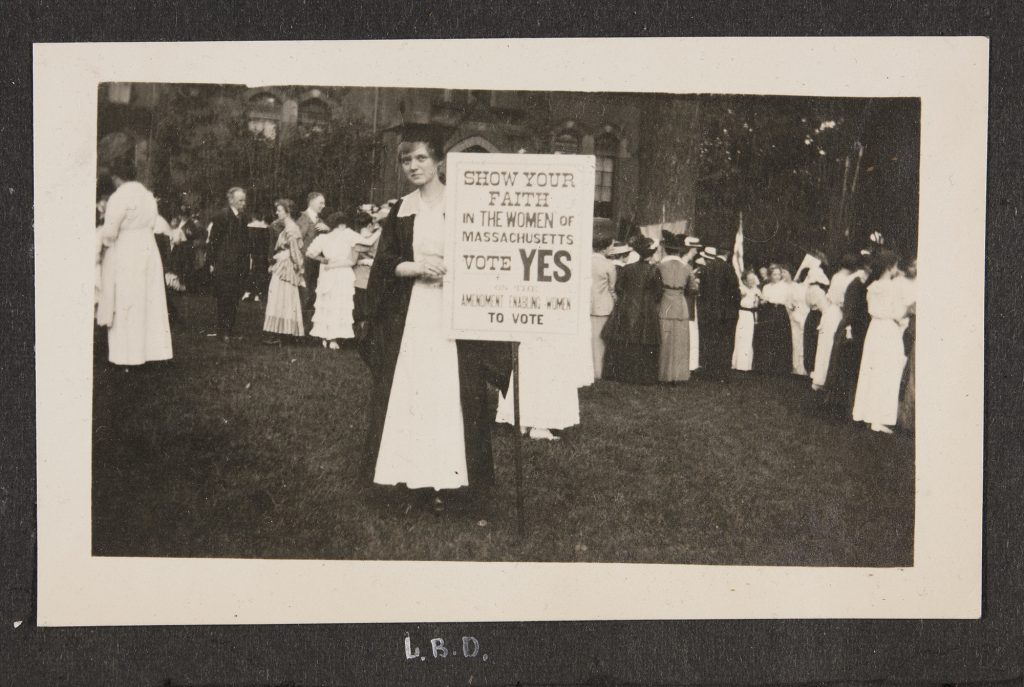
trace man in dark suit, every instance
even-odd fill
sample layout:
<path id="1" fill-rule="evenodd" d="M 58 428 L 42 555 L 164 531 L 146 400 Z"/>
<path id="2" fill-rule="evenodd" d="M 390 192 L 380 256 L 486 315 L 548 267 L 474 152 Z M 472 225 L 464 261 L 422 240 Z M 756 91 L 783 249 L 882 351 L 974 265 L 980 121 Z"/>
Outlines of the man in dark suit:
<path id="1" fill-rule="evenodd" d="M 248 228 L 249 218 L 245 212 L 246 194 L 242 188 L 234 187 L 227 192 L 228 207 L 214 216 L 209 228 L 208 257 L 213 283 L 213 291 L 216 301 L 216 319 L 217 335 L 226 343 L 232 338 L 238 303 L 250 273 L 250 261 L 254 253 L 252 231 Z"/>
<path id="2" fill-rule="evenodd" d="M 301 213 L 296 221 L 303 236 L 302 249 L 304 255 L 318 232 L 328 230 L 328 226 L 319 218 L 326 204 L 324 194 L 314 191 L 307 196 L 307 208 Z M 310 329 L 312 315 L 315 303 L 316 289 L 320 263 L 307 257 L 304 263 L 304 278 L 306 286 L 302 296 L 303 319 L 306 331 Z"/>
<path id="3" fill-rule="evenodd" d="M 700 363 L 707 377 L 715 381 L 726 381 L 731 362 L 736 322 L 739 305 L 739 291 L 738 280 L 732 268 L 726 261 L 726 252 L 708 246 L 701 254 L 704 264 L 700 269 L 698 307 Z"/>

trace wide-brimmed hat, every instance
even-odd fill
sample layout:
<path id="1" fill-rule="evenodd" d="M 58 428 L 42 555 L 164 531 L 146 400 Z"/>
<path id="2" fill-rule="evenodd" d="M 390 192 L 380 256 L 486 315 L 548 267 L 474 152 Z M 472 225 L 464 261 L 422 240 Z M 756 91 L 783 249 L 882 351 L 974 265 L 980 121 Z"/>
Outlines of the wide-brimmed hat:
<path id="1" fill-rule="evenodd" d="M 632 251 L 631 247 L 618 241 L 613 241 L 613 244 L 604 251 L 606 257 L 618 257 L 627 254 Z"/>
<path id="2" fill-rule="evenodd" d="M 713 246 L 704 246 L 701 251 L 700 256 L 706 259 L 714 259 L 719 258 L 724 259 L 725 255 L 725 252 L 720 250 Z"/>
<path id="3" fill-rule="evenodd" d="M 697 237 L 687 236 L 683 234 L 674 234 L 667 231 L 662 231 L 662 246 L 667 250 L 676 250 L 681 252 L 685 252 L 694 248 L 698 249 L 703 248 L 703 245 Z"/>

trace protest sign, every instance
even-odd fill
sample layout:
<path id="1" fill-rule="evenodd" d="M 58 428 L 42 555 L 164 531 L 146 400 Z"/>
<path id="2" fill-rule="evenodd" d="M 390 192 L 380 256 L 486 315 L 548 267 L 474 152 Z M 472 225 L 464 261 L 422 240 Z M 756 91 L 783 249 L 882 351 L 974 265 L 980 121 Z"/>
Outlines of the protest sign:
<path id="1" fill-rule="evenodd" d="M 449 338 L 516 341 L 551 335 L 580 335 L 590 312 L 589 287 L 595 165 L 593 155 L 488 154 L 451 153 L 447 156 L 446 227 L 445 325 Z"/>

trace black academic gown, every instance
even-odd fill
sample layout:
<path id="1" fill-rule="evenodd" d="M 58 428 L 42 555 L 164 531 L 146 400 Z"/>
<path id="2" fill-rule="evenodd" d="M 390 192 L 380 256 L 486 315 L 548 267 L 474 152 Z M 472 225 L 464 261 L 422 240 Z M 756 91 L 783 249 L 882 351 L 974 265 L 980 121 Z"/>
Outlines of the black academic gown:
<path id="1" fill-rule="evenodd" d="M 392 209 L 383 227 L 367 286 L 366 297 L 367 331 L 360 343 L 360 353 L 370 369 L 372 384 L 368 410 L 369 418 L 362 476 L 371 483 L 379 449 L 408 310 L 415 279 L 395 277 L 395 269 L 399 263 L 414 260 L 413 243 L 414 215 L 399 217 L 400 200 Z M 501 342 L 458 340 L 457 344 L 461 404 L 463 419 L 469 485 L 471 490 L 480 491 L 494 485 L 494 468 L 491 435 L 494 413 L 489 404 L 487 389 L 488 382 L 506 393 L 512 369 L 512 344 Z"/>
<path id="2" fill-rule="evenodd" d="M 835 335 L 826 384 L 827 393 L 826 398 L 827 406 L 837 416 L 850 418 L 854 401 L 866 334 L 870 321 L 866 296 L 868 283 L 856 278 L 849 283 L 844 296 L 843 317 Z M 849 327 L 849 339 L 846 333 Z"/>
<path id="3" fill-rule="evenodd" d="M 714 378 L 724 378 L 731 366 L 732 352 L 740 298 L 738 280 L 731 266 L 721 259 L 707 259 L 707 263 L 700 269 L 700 290 L 698 298 L 698 315 L 700 364 L 706 374 Z"/>

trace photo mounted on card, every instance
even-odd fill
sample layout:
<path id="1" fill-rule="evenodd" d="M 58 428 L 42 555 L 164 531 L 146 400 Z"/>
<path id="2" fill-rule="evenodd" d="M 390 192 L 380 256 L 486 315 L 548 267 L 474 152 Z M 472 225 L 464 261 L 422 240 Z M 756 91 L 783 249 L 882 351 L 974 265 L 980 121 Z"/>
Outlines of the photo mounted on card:
<path id="1" fill-rule="evenodd" d="M 984 253 L 988 43 L 976 38 L 798 39 L 792 38 L 226 43 L 35 45 L 35 185 L 36 203 L 39 624 L 76 625 L 739 618 L 975 618 L 980 616 Z"/>

